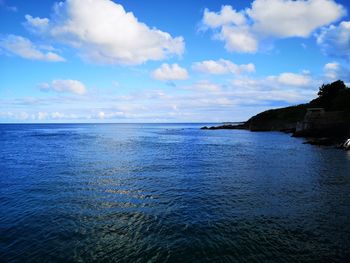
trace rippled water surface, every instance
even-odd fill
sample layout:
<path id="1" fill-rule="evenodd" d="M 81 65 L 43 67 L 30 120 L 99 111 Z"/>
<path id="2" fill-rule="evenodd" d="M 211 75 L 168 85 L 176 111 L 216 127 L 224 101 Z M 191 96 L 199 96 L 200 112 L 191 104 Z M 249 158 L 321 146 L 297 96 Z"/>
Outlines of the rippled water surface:
<path id="1" fill-rule="evenodd" d="M 202 131 L 197 124 L 142 124 L 52 125 L 0 125 L 0 262 L 305 262 L 349 262 L 350 252 L 350 154 L 344 151 L 305 145 L 302 139 L 293 138 L 281 133 L 254 133 L 236 130 Z"/>

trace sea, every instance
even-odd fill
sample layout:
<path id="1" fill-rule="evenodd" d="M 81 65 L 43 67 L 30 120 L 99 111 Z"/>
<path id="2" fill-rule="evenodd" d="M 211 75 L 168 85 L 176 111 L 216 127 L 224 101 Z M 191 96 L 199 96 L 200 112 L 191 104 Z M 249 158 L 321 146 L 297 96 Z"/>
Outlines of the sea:
<path id="1" fill-rule="evenodd" d="M 251 132 L 243 130 L 200 130 L 201 126 L 211 124 L 1 124 L 0 129 L 0 262 L 185 262 L 350 262 L 350 152 L 328 147 L 321 147 L 304 144 L 304 139 L 277 132 Z"/>

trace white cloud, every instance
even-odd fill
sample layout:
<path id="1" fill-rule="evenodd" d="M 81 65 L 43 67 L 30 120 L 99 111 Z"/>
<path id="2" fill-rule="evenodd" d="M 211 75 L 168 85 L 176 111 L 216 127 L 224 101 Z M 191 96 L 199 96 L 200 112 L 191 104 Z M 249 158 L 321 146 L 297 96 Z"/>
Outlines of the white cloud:
<path id="1" fill-rule="evenodd" d="M 49 19 L 45 18 L 33 17 L 32 16 L 27 14 L 25 17 L 26 21 L 25 26 L 29 29 L 35 32 L 44 32 L 47 28 L 49 24 Z"/>
<path id="2" fill-rule="evenodd" d="M 292 86 L 296 86 L 303 87 L 308 86 L 313 83 L 312 82 L 310 76 L 309 76 L 306 74 L 299 74 L 287 72 L 285 73 L 281 73 L 280 75 L 276 76 L 270 76 L 266 78 L 271 81 L 275 81 L 280 84 L 285 85 Z"/>
<path id="3" fill-rule="evenodd" d="M 41 48 L 38 47 L 34 44 L 28 39 L 20 36 L 14 35 L 8 35 L 0 39 L 0 48 L 7 52 L 27 59 L 47 61 L 54 62 L 58 62 L 65 61 L 65 59 L 57 54 L 53 52 L 49 51 L 45 51 Z"/>
<path id="4" fill-rule="evenodd" d="M 89 119 L 87 115 L 83 115 L 77 116 L 76 114 L 70 113 L 65 113 L 56 111 L 52 112 L 48 111 L 34 111 L 30 112 L 22 111 L 13 111 L 1 112 L 0 110 L 0 118 L 2 118 L 5 120 L 15 121 L 26 122 L 38 121 L 41 122 L 66 120 L 83 119 Z"/>
<path id="5" fill-rule="evenodd" d="M 86 93 L 86 88 L 84 84 L 79 81 L 75 80 L 67 79 L 56 79 L 58 80 L 53 80 L 50 84 L 48 83 L 44 83 L 40 84 L 40 89 L 43 91 L 53 91 L 61 93 L 64 92 L 72 93 L 80 95 L 82 95 Z"/>
<path id="6" fill-rule="evenodd" d="M 310 100 L 315 97 L 317 88 L 320 83 L 321 82 L 310 77 L 294 73 L 282 73 L 275 76 L 269 76 L 261 78 L 250 78 L 246 77 L 242 78 L 234 79 L 231 83 L 234 88 L 233 92 L 238 99 L 239 97 L 243 104 L 245 103 L 259 104 L 270 101 L 282 101 L 289 104 L 302 103 Z"/>
<path id="7" fill-rule="evenodd" d="M 338 19 L 346 13 L 343 7 L 332 0 L 292 0 L 255 0 L 252 4 L 252 8 L 247 10 L 247 13 L 254 22 L 253 28 L 256 31 L 267 36 L 273 36 L 282 38 L 289 37 L 308 37 L 315 29 L 328 24 Z"/>
<path id="8" fill-rule="evenodd" d="M 109 0 L 65 0 L 67 1 L 57 3 L 54 7 L 54 13 L 49 21 L 43 34 L 68 44 L 79 50 L 82 56 L 91 62 L 109 64 L 140 64 L 150 60 L 161 60 L 166 58 L 171 55 L 182 55 L 184 51 L 184 41 L 182 37 L 177 37 L 173 38 L 170 34 L 148 26 L 137 19 L 133 13 L 125 11 L 122 5 L 113 2 Z M 32 29 L 36 23 L 40 25 L 36 26 L 41 29 L 46 22 L 45 18 L 36 18 L 31 23 Z"/>
<path id="9" fill-rule="evenodd" d="M 264 40 L 270 38 L 309 37 L 316 29 L 329 24 L 337 20 L 345 14 L 345 9 L 340 5 L 331 0 L 255 0 L 252 4 L 250 8 L 238 11 L 234 10 L 231 6 L 223 6 L 220 12 L 216 13 L 205 9 L 202 22 L 205 27 L 213 29 L 215 33 L 214 38 L 221 40 L 225 42 L 225 47 L 228 51 L 239 52 L 253 53 L 257 51 L 259 47 L 259 43 Z"/>
<path id="10" fill-rule="evenodd" d="M 202 92 L 204 91 L 215 92 L 219 92 L 221 89 L 221 85 L 205 80 L 201 80 L 196 82 L 192 85 L 191 86 L 183 87 L 185 89 L 193 90 Z"/>
<path id="11" fill-rule="evenodd" d="M 152 77 L 155 79 L 163 81 L 182 80 L 188 79 L 188 74 L 187 70 L 181 67 L 177 64 L 176 63 L 171 65 L 164 63 L 158 68 L 152 72 Z"/>
<path id="12" fill-rule="evenodd" d="M 259 87 L 259 81 L 255 79 L 251 78 L 244 76 L 246 77 L 240 78 L 236 78 L 233 80 L 232 80 L 231 84 L 236 87 L 245 87 L 247 89 L 255 88 Z"/>
<path id="13" fill-rule="evenodd" d="M 37 119 L 40 120 L 44 120 L 48 117 L 48 113 L 46 112 L 38 112 L 37 115 Z"/>
<path id="14" fill-rule="evenodd" d="M 101 110 L 98 114 L 98 116 L 100 119 L 104 119 L 105 117 L 105 113 L 102 111 Z"/>
<path id="15" fill-rule="evenodd" d="M 329 63 L 325 64 L 324 68 L 325 76 L 326 78 L 335 80 L 336 79 L 338 78 L 338 74 L 339 74 L 340 67 L 339 63 L 333 62 L 331 63 Z"/>
<path id="16" fill-rule="evenodd" d="M 192 68 L 197 71 L 210 74 L 214 74 L 218 75 L 231 73 L 234 74 L 238 74 L 255 72 L 255 65 L 251 63 L 247 64 L 243 64 L 239 65 L 232 62 L 228 60 L 222 59 L 220 59 L 216 61 L 212 60 L 208 60 L 200 62 L 197 62 L 193 63 Z"/>
<path id="17" fill-rule="evenodd" d="M 350 60 L 350 21 L 343 21 L 337 26 L 332 25 L 323 29 L 321 33 L 317 37 L 317 42 L 321 47 L 324 52 L 328 55 L 332 56 L 346 58 L 344 59 Z"/>
<path id="18" fill-rule="evenodd" d="M 64 119 L 65 118 L 65 114 L 60 112 L 52 112 L 51 114 L 51 118 L 54 119 Z"/>
<path id="19" fill-rule="evenodd" d="M 5 111 L 1 112 L 0 110 L 0 117 L 5 119 L 12 120 L 26 121 L 26 120 L 30 119 L 30 115 L 27 112 L 23 111 L 16 112 L 10 111 Z"/>
<path id="20" fill-rule="evenodd" d="M 0 119 L 6 121 L 16 120 L 23 121 L 67 122 L 71 121 L 98 122 L 119 121 L 138 122 L 205 121 L 242 121 L 259 112 L 274 107 L 281 107 L 293 104 L 303 103 L 315 98 L 321 82 L 308 73 L 312 84 L 305 86 L 303 82 L 299 82 L 300 86 L 296 85 L 296 82 L 288 81 L 289 85 L 283 84 L 279 80 L 286 82 L 282 76 L 286 76 L 286 72 L 270 77 L 249 77 L 245 75 L 235 76 L 232 81 L 209 81 L 205 80 L 194 82 L 189 85 L 181 86 L 175 89 L 155 90 L 149 89 L 141 91 L 137 90 L 131 91 L 121 94 L 117 91 L 113 93 L 101 90 L 88 92 L 83 96 L 74 96 L 74 94 L 58 94 L 35 99 L 25 98 L 10 99 L 0 98 Z M 51 83 L 43 86 L 52 91 L 52 86 L 58 87 Z M 58 92 L 68 89 L 59 87 Z"/>
<path id="21" fill-rule="evenodd" d="M 293 104 L 306 102 L 314 98 L 317 93 L 317 88 L 322 82 L 321 80 L 312 78 L 312 77 L 309 73 L 301 74 L 288 72 L 284 72 L 277 75 L 258 78 L 251 78 L 247 76 L 236 78 L 230 82 L 233 88 L 232 92 L 236 97 L 240 99 L 241 103 L 246 103 L 259 104 L 274 101 L 278 102 L 282 101 L 289 104 Z"/>
<path id="22" fill-rule="evenodd" d="M 215 28 L 228 24 L 242 25 L 246 23 L 246 19 L 244 13 L 242 12 L 239 13 L 230 6 L 228 5 L 224 5 L 226 6 L 222 6 L 221 11 L 216 13 L 217 12 L 211 12 L 206 8 L 204 11 L 203 21 L 204 25 L 209 26 L 207 27 Z"/>
<path id="23" fill-rule="evenodd" d="M 340 79 L 344 81 L 349 81 L 350 79 L 350 72 L 349 68 L 337 62 L 332 62 L 325 64 L 325 65 L 323 69 L 324 71 L 324 75 L 327 81 L 331 82 L 332 81 L 338 80 Z"/>
<path id="24" fill-rule="evenodd" d="M 257 51 L 258 47 L 258 38 L 251 30 L 248 26 L 244 26 L 234 27 L 226 25 L 222 27 L 220 34 L 216 35 L 216 38 L 220 40 L 225 42 L 225 47 L 228 51 L 233 52 L 253 53 Z"/>

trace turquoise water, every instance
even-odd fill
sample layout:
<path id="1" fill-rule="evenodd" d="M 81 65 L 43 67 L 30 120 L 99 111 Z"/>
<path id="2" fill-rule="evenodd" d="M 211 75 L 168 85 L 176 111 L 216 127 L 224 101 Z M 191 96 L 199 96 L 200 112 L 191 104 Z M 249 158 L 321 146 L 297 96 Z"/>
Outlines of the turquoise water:
<path id="1" fill-rule="evenodd" d="M 238 130 L 226 130 L 206 131 L 199 129 L 199 124 L 49 124 L 45 125 L 0 125 L 0 262 L 7 262 L 322 262 L 346 262 L 350 255 L 350 154 L 344 151 L 307 145 L 303 144 L 303 139 L 290 137 L 281 133 L 255 133 Z"/>

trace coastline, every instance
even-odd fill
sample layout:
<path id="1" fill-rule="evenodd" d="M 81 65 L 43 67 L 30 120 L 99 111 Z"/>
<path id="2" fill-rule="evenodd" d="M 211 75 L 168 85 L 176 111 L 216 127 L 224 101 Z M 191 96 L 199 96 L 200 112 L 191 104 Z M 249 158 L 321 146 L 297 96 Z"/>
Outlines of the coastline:
<path id="1" fill-rule="evenodd" d="M 302 133 L 298 133 L 293 129 L 269 130 L 252 130 L 244 124 L 234 125 L 229 125 L 224 124 L 216 126 L 204 126 L 200 128 L 203 130 L 247 130 L 253 132 L 269 132 L 276 131 L 288 134 L 291 134 L 292 137 L 299 137 L 307 139 L 303 144 L 307 144 L 319 146 L 331 146 L 339 149 L 350 150 L 350 137 L 344 137 L 342 136 L 338 137 L 330 134 L 328 135 L 323 132 L 318 131 L 314 133 L 308 132 Z"/>
<path id="2" fill-rule="evenodd" d="M 349 150 L 350 148 L 350 88 L 345 85 L 343 81 L 339 80 L 329 84 L 322 85 L 319 89 L 318 97 L 308 103 L 276 109 L 267 110 L 256 115 L 244 122 L 236 124 L 232 123 L 224 123 L 221 125 L 208 127 L 206 126 L 200 129 L 207 130 L 230 129 L 242 129 L 257 132 L 278 131 L 291 134 L 294 137 L 299 137 L 306 138 L 306 143 L 314 145 L 334 146 L 338 148 Z"/>

